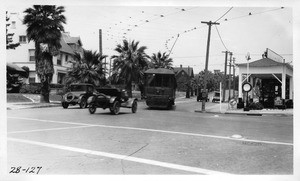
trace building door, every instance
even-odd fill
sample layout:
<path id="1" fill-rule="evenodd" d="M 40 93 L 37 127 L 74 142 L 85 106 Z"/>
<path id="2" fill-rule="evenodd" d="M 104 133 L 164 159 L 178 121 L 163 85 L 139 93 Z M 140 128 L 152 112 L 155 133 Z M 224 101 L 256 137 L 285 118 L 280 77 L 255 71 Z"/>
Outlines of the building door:
<path id="1" fill-rule="evenodd" d="M 281 97 L 281 84 L 278 80 L 274 79 L 263 79 L 262 82 L 262 87 L 260 101 L 263 104 L 264 108 L 274 108 L 274 101 L 276 97 Z"/>

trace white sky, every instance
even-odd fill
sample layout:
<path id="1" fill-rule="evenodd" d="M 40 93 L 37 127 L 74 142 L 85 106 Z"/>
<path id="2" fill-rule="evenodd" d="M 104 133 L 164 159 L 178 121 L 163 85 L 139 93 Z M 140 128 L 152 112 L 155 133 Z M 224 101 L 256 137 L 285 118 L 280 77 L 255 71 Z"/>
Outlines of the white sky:
<path id="1" fill-rule="evenodd" d="M 189 66 L 194 68 L 194 74 L 204 69 L 208 31 L 208 26 L 200 21 L 215 21 L 219 18 L 232 7 L 231 11 L 218 21 L 220 23 L 217 27 L 224 44 L 223 46 L 215 26 L 212 26 L 211 32 L 210 53 L 208 68 L 211 70 L 217 69 L 224 70 L 225 54 L 221 52 L 227 49 L 233 53 L 237 63 L 245 62 L 245 56 L 249 51 L 252 61 L 260 59 L 263 52 L 268 48 L 283 56 L 290 63 L 293 59 L 293 15 L 292 8 L 284 6 L 286 4 L 258 4 L 253 7 L 246 7 L 242 4 L 234 5 L 204 5 L 200 3 L 192 4 L 188 3 L 180 5 L 173 3 L 159 5 L 149 3 L 142 6 L 138 4 L 126 5 L 119 3 L 108 3 L 100 4 L 90 0 L 83 4 L 75 3 L 61 3 L 56 5 L 64 5 L 66 10 L 65 15 L 68 23 L 64 26 L 66 31 L 70 32 L 71 36 L 80 36 L 85 49 L 99 51 L 99 29 L 102 29 L 103 37 L 103 53 L 110 56 L 116 53 L 113 51 L 117 43 L 121 43 L 124 35 L 129 40 L 139 41 L 141 46 L 148 46 L 146 53 L 151 55 L 159 51 L 164 52 L 169 52 L 175 41 L 178 34 L 180 35 L 172 51 L 171 57 L 173 60 L 173 66 Z M 22 4 L 17 6 L 11 5 L 7 7 L 8 10 L 21 12 L 28 7 L 32 6 L 29 4 Z M 279 9 L 282 5 L 285 9 Z"/>

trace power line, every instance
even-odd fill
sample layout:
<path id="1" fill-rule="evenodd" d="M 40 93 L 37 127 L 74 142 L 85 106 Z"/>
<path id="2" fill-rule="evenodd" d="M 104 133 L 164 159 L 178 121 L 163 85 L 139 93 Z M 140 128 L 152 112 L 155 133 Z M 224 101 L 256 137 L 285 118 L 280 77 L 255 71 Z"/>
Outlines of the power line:
<path id="1" fill-rule="evenodd" d="M 224 47 L 227 51 L 229 51 L 225 45 L 222 39 L 218 29 L 216 25 L 215 26 L 215 27 L 217 31 L 219 37 Z"/>
<path id="2" fill-rule="evenodd" d="M 273 9 L 260 12 L 256 13 L 249 12 L 247 15 L 239 16 L 241 17 L 235 17 L 230 19 L 226 19 L 222 21 L 227 21 L 231 20 L 238 19 L 251 16 L 265 13 L 273 11 L 275 11 L 279 10 L 284 9 L 284 7 L 280 7 L 280 8 Z"/>
<path id="3" fill-rule="evenodd" d="M 179 37 L 179 33 L 170 51 L 168 57 L 170 55 L 173 49 L 173 48 L 175 45 Z"/>
<path id="4" fill-rule="evenodd" d="M 222 18 L 234 8 L 232 7 L 228 10 L 226 11 L 228 12 L 226 12 L 219 18 L 214 22 L 216 22 L 220 20 Z"/>

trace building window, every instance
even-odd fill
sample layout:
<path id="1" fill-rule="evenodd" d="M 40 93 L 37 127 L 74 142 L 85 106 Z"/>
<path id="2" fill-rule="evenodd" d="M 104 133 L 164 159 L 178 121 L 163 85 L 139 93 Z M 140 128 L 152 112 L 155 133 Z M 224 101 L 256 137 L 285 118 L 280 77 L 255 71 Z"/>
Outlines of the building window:
<path id="1" fill-rule="evenodd" d="M 16 29 L 16 21 L 12 21 L 12 26 L 11 27 L 12 29 Z"/>
<path id="2" fill-rule="evenodd" d="M 66 61 L 64 62 L 68 62 L 68 55 L 66 55 Z"/>
<path id="3" fill-rule="evenodd" d="M 35 83 L 35 77 L 29 77 L 29 83 Z"/>
<path id="4" fill-rule="evenodd" d="M 19 43 L 26 43 L 26 36 L 19 36 Z"/>
<path id="5" fill-rule="evenodd" d="M 33 49 L 29 49 L 29 61 L 35 61 L 35 50 Z"/>
<path id="6" fill-rule="evenodd" d="M 64 84 L 65 82 L 64 83 L 64 78 L 66 74 L 62 73 L 58 73 L 57 82 L 59 84 Z"/>
<path id="7" fill-rule="evenodd" d="M 57 65 L 61 65 L 62 63 L 62 54 L 59 54 L 57 57 Z"/>

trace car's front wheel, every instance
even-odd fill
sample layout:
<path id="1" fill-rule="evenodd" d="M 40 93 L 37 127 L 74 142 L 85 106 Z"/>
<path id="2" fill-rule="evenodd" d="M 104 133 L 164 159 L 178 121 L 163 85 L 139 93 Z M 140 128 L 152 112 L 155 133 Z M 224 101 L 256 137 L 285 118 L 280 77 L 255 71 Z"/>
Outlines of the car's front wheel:
<path id="1" fill-rule="evenodd" d="M 86 108 L 87 106 L 87 99 L 84 97 L 83 97 L 80 102 L 79 104 L 80 108 Z"/>
<path id="2" fill-rule="evenodd" d="M 120 109 L 120 105 L 119 101 L 115 101 L 110 109 L 111 113 L 115 115 L 119 114 Z"/>
<path id="3" fill-rule="evenodd" d="M 67 102 L 62 102 L 62 107 L 65 109 L 67 109 L 69 105 Z"/>
<path id="4" fill-rule="evenodd" d="M 96 106 L 94 104 L 90 104 L 89 106 L 89 110 L 90 114 L 94 114 L 96 111 Z"/>
<path id="5" fill-rule="evenodd" d="M 132 113 L 136 113 L 138 105 L 137 106 L 137 101 L 135 99 L 132 104 Z"/>

